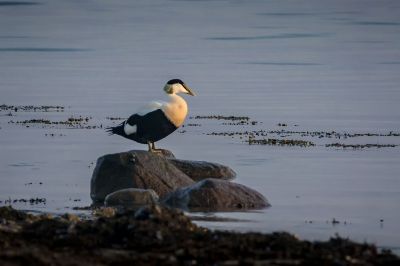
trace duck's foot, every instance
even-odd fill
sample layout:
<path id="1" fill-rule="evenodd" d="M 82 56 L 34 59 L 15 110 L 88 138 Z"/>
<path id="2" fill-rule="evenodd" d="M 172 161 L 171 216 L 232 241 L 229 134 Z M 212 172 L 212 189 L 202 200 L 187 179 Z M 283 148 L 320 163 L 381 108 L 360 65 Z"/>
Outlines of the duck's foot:
<path id="1" fill-rule="evenodd" d="M 164 155 L 164 153 L 162 149 L 152 149 L 150 152 L 154 154 L 160 155 Z"/>

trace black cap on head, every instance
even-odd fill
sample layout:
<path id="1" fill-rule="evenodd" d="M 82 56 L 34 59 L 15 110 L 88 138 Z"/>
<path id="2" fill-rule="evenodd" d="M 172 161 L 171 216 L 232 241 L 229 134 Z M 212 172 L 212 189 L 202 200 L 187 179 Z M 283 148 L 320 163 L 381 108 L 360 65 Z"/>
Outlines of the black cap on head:
<path id="1" fill-rule="evenodd" d="M 172 79 L 168 81 L 167 84 L 172 85 L 173 84 L 177 84 L 178 83 L 182 85 L 184 84 L 182 80 L 178 79 Z"/>

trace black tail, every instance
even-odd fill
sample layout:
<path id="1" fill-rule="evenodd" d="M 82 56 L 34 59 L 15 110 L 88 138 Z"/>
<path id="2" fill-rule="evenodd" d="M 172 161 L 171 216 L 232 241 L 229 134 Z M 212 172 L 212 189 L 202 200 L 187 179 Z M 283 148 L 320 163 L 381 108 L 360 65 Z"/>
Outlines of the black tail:
<path id="1" fill-rule="evenodd" d="M 124 123 L 121 123 L 120 125 L 113 127 L 108 127 L 104 130 L 109 133 L 109 135 L 117 134 L 118 135 L 124 136 Z"/>

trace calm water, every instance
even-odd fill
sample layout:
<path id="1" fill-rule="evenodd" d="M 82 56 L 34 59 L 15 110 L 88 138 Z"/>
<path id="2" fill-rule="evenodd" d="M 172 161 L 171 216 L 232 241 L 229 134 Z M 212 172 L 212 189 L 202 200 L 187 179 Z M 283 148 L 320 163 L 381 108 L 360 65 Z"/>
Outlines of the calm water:
<path id="1" fill-rule="evenodd" d="M 12 203 L 15 208 L 55 212 L 71 211 L 72 207 L 90 205 L 89 184 L 94 162 L 103 154 L 147 147 L 116 137 L 108 137 L 102 129 L 70 129 L 60 126 L 45 128 L 34 124 L 28 128 L 8 122 L 42 118 L 57 121 L 78 116 L 91 117 L 89 124 L 113 124 L 106 117 L 126 117 L 145 101 L 163 98 L 161 88 L 168 79 L 179 77 L 193 87 L 199 96 L 188 99 L 191 115 L 246 115 L 259 122 L 254 128 L 270 130 L 281 129 L 276 124 L 285 122 L 288 130 L 386 133 L 400 130 L 400 1 L 319 1 L 108 1 L 104 0 L 50 1 L 43 0 L 36 2 L 0 1 L 0 104 L 17 105 L 60 105 L 66 107 L 64 112 L 13 112 L 11 117 L 5 110 L 0 113 L 0 203 L 10 199 L 46 198 L 46 204 Z M 400 148 L 352 150 L 325 148 L 326 140 L 313 139 L 319 146 L 306 148 L 296 147 L 248 146 L 237 138 L 207 136 L 211 131 L 246 130 L 240 126 L 223 126 L 220 121 L 189 121 L 201 123 L 201 127 L 186 127 L 186 133 L 177 133 L 160 142 L 159 146 L 173 150 L 177 157 L 220 162 L 231 166 L 239 174 L 236 181 L 257 189 L 269 199 L 273 207 L 263 211 L 213 214 L 219 216 L 237 218 L 248 222 L 200 223 L 213 228 L 270 232 L 278 230 L 289 231 L 307 239 L 326 239 L 335 234 L 396 249 L 400 248 Z M 342 141 L 348 143 L 400 144 L 400 137 L 362 137 Z M 332 223 L 333 218 L 341 223 Z"/>

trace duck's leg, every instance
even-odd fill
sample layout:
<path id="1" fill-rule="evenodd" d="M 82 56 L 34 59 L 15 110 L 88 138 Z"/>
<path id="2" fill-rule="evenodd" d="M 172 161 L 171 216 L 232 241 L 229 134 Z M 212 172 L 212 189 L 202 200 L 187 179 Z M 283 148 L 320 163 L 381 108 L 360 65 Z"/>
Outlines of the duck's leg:
<path id="1" fill-rule="evenodd" d="M 154 142 L 148 141 L 149 152 L 150 152 L 158 154 L 162 154 L 162 150 L 158 149 L 156 149 Z"/>
<path id="2" fill-rule="evenodd" d="M 154 144 L 153 142 L 149 141 L 147 142 L 148 146 L 148 150 L 149 152 L 153 152 Z"/>

